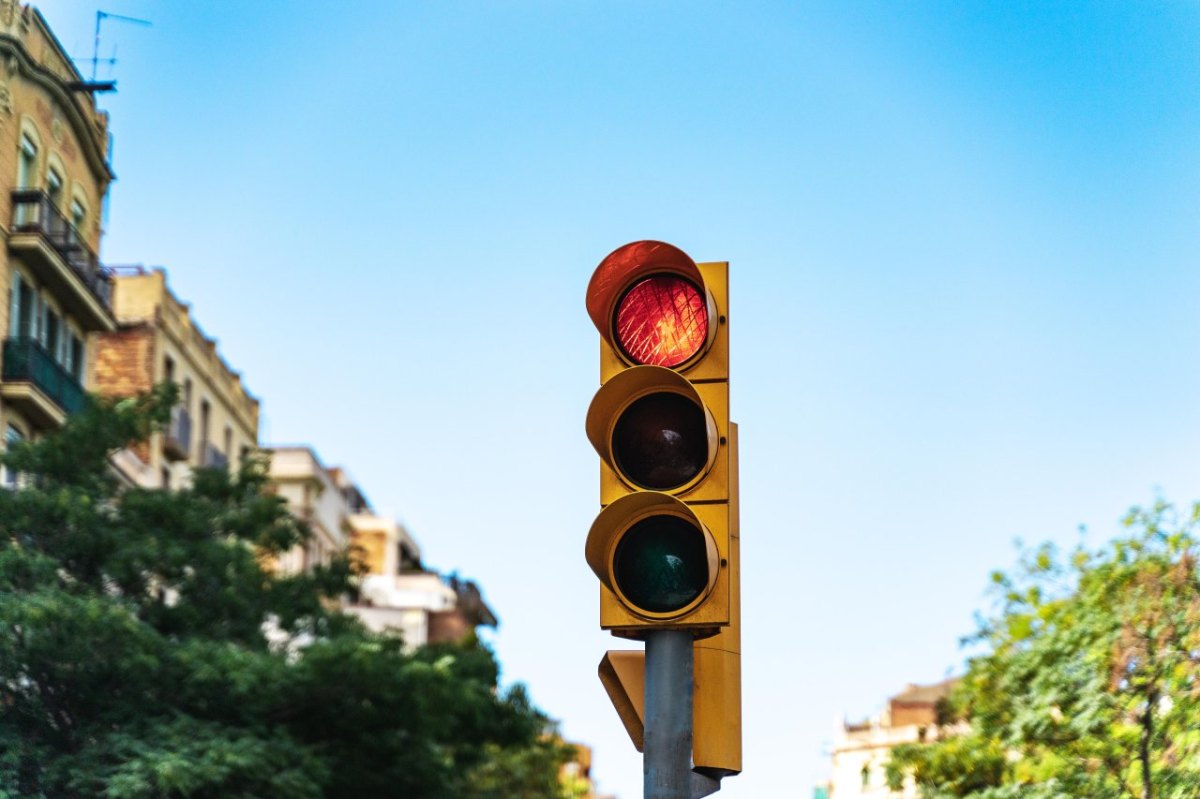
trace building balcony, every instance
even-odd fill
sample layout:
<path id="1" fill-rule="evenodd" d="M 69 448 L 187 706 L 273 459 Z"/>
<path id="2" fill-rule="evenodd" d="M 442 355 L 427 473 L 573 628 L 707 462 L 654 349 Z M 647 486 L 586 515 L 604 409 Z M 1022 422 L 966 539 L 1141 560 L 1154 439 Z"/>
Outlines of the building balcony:
<path id="1" fill-rule="evenodd" d="M 43 346 L 31 338 L 5 339 L 3 346 L 3 362 L 0 371 L 0 396 L 14 406 L 36 426 L 43 429 L 60 427 L 67 415 L 81 410 L 85 402 L 85 392 L 79 381 L 57 362 Z"/>
<path id="2" fill-rule="evenodd" d="M 191 448 L 191 437 L 192 423 L 190 415 L 183 406 L 175 406 L 172 410 L 170 421 L 163 439 L 163 451 L 166 458 L 173 461 L 186 460 L 189 456 Z"/>
<path id="3" fill-rule="evenodd" d="M 202 448 L 200 466 L 208 468 L 228 469 L 228 458 L 227 454 L 223 452 L 211 443 L 205 442 Z"/>
<path id="4" fill-rule="evenodd" d="M 101 266 L 96 255 L 87 245 L 84 237 L 58 209 L 44 191 L 20 188 L 12 193 L 13 218 L 8 241 L 9 251 L 22 261 L 38 278 L 88 330 L 103 331 L 115 330 L 116 325 L 112 315 L 112 280 L 108 270 Z"/>

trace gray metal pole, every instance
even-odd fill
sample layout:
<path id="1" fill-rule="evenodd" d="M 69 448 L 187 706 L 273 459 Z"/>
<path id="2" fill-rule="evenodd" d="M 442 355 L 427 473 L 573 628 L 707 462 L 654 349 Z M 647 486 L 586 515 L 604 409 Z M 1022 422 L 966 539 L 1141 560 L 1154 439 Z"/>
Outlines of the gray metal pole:
<path id="1" fill-rule="evenodd" d="M 647 633 L 645 661 L 644 788 L 644 799 L 691 799 L 691 771 L 693 708 L 693 639 L 689 631 L 664 630 Z"/>

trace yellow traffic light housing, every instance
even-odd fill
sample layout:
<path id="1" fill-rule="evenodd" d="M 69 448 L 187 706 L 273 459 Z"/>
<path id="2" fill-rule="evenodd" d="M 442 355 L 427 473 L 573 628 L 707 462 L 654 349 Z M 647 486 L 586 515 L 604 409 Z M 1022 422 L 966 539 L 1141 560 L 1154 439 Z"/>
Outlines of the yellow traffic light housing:
<path id="1" fill-rule="evenodd" d="M 729 623 L 730 589 L 728 326 L 727 264 L 697 264 L 680 249 L 660 241 L 638 241 L 616 249 L 599 264 L 589 284 L 586 305 L 601 338 L 601 386 L 588 409 L 586 432 L 601 460 L 601 513 L 588 533 L 587 561 L 601 582 L 601 626 L 619 636 L 639 639 L 653 629 L 686 629 L 698 638 L 712 636 Z"/>
<path id="2" fill-rule="evenodd" d="M 714 778 L 740 773 L 742 769 L 740 654 L 704 645 L 719 639 L 711 638 L 694 643 L 693 745 L 692 760 L 694 770 Z M 645 729 L 645 654 L 643 650 L 607 651 L 598 667 L 599 677 L 636 749 L 643 752 Z"/>

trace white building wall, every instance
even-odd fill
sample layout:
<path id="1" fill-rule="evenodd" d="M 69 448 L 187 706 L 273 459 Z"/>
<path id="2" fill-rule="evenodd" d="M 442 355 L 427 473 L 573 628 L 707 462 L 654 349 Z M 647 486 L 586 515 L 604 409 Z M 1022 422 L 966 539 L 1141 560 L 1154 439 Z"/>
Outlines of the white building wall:
<path id="1" fill-rule="evenodd" d="M 422 646 L 428 642 L 429 617 L 431 613 L 453 610 L 457 602 L 457 593 L 443 582 L 439 575 L 431 573 L 416 573 L 400 575 L 369 575 L 364 578 L 361 590 L 362 603 L 346 609 L 357 616 L 371 629 L 378 631 L 389 629 L 400 630 L 407 647 Z"/>

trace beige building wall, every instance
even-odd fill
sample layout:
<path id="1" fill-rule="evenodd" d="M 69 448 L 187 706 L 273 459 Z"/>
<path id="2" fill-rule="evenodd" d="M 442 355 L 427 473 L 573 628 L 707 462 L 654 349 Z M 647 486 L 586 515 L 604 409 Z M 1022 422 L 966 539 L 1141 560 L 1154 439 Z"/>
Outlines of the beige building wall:
<path id="1" fill-rule="evenodd" d="M 353 513 L 348 519 L 351 531 L 351 545 L 355 547 L 357 556 L 369 575 L 394 575 L 400 573 L 404 562 L 415 563 L 420 561 L 420 549 L 405 528 L 392 519 L 370 513 Z"/>
<path id="2" fill-rule="evenodd" d="M 9 0 L 0 0 L 0 233 L 5 241 L 0 251 L 0 326 L 5 338 L 3 379 L 0 385 L 0 433 L 32 437 L 61 424 L 69 412 L 78 408 L 92 357 L 90 334 L 115 327 L 108 303 L 109 283 L 97 259 L 101 235 L 101 209 L 112 175 L 107 162 L 107 115 L 97 109 L 90 93 L 71 88 L 82 79 L 38 11 Z"/>
<path id="3" fill-rule="evenodd" d="M 348 507 L 344 496 L 333 476 L 310 447 L 300 446 L 276 446 L 264 451 L 270 457 L 269 476 L 275 492 L 287 501 L 291 513 L 311 526 L 313 534 L 306 547 L 297 547 L 279 559 L 278 568 L 287 573 L 297 573 L 318 565 L 328 564 L 336 554 L 344 552 L 348 546 L 350 531 Z"/>
<path id="4" fill-rule="evenodd" d="M 832 751 L 831 777 L 827 787 L 830 799 L 909 799 L 920 796 L 911 779 L 907 780 L 901 792 L 892 792 L 886 783 L 885 767 L 893 747 L 902 744 L 934 741 L 947 732 L 938 728 L 938 703 L 946 697 L 954 684 L 954 679 L 930 685 L 910 684 L 900 693 L 890 698 L 884 710 L 877 717 L 858 723 L 839 722 L 836 728 Z"/>
<path id="5" fill-rule="evenodd" d="M 189 483 L 192 469 L 202 466 L 238 466 L 241 458 L 258 449 L 259 401 L 247 392 L 239 374 L 220 357 L 214 340 L 205 335 L 191 315 L 190 307 L 169 291 L 164 270 L 129 269 L 115 276 L 113 307 L 119 330 L 96 336 L 93 376 L 94 390 L 104 395 L 129 396 L 164 382 L 173 382 L 180 389 L 180 403 L 173 411 L 170 427 L 120 457 L 116 463 L 135 483 L 147 487 L 182 487 Z"/>
<path id="6" fill-rule="evenodd" d="M 370 574 L 364 578 L 361 588 L 361 602 L 346 609 L 361 619 L 368 628 L 378 631 L 389 629 L 399 631 L 408 647 L 419 647 L 438 639 L 432 628 L 439 614 L 452 614 L 457 604 L 457 594 L 438 574 L 430 572 L 417 572 L 409 574 Z"/>

